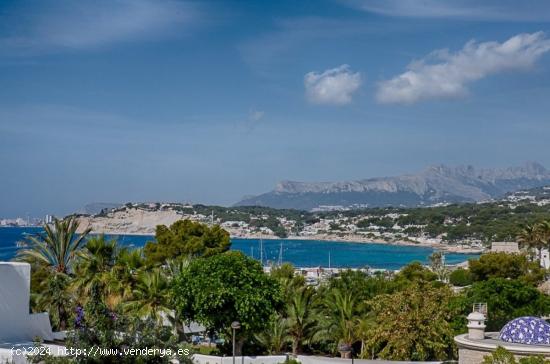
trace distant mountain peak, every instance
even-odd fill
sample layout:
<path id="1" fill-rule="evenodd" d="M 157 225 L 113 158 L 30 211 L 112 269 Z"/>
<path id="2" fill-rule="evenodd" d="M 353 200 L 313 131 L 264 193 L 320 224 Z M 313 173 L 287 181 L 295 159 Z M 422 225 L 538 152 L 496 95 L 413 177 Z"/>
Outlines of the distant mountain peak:
<path id="1" fill-rule="evenodd" d="M 432 165 L 417 173 L 391 177 L 370 178 L 354 181 L 320 182 L 304 182 L 284 180 L 277 183 L 273 191 L 257 196 L 244 199 L 236 205 L 257 205 L 281 208 L 311 209 L 323 205 L 338 205 L 342 206 L 367 205 L 371 207 L 384 206 L 422 206 L 440 203 L 469 202 L 481 201 L 500 197 L 507 193 L 526 188 L 539 187 L 550 183 L 550 171 L 537 162 L 528 162 L 520 166 L 504 168 L 484 168 L 478 169 L 471 165 L 464 165 L 452 167 L 444 164 Z"/>

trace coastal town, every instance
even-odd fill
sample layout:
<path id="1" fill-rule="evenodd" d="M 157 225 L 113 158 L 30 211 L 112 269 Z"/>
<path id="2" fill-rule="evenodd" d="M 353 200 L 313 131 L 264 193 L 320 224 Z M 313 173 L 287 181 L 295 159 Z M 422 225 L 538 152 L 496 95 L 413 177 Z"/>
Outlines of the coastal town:
<path id="1" fill-rule="evenodd" d="M 285 210 L 260 207 L 225 207 L 183 203 L 127 203 L 118 207 L 103 209 L 95 214 L 77 214 L 82 229 L 90 227 L 93 233 L 154 235 L 156 225 L 169 225 L 179 220 L 189 220 L 214 225 L 219 225 L 236 238 L 283 238 L 378 243 L 434 247 L 446 251 L 462 253 L 478 253 L 490 247 L 493 241 L 513 241 L 521 224 L 527 224 L 533 219 L 550 217 L 549 188 L 541 188 L 534 191 L 520 191 L 506 196 L 501 200 L 477 204 L 436 206 L 413 209 L 391 208 L 375 208 L 345 209 L 335 206 L 313 211 Z"/>

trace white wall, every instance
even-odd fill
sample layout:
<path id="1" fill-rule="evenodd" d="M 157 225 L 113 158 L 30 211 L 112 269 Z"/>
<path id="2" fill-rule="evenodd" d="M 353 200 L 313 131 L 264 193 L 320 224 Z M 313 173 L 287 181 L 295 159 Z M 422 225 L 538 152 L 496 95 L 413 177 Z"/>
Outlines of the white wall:
<path id="1" fill-rule="evenodd" d="M 0 344 L 13 343 L 32 342 L 34 338 L 39 337 L 45 340 L 53 340 L 53 335 L 50 324 L 48 313 L 34 314 L 30 314 L 30 265 L 26 263 L 0 262 Z"/>

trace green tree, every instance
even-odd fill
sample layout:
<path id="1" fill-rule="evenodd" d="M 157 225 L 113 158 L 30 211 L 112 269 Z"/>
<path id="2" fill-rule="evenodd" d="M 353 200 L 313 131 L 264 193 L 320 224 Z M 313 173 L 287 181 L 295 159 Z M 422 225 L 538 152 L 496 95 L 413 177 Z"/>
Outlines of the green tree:
<path id="1" fill-rule="evenodd" d="M 473 259 L 469 260 L 469 270 L 474 281 L 483 281 L 492 278 L 500 278 L 519 279 L 532 284 L 537 284 L 544 279 L 544 271 L 540 266 L 538 262 L 530 262 L 524 254 L 509 254 L 502 252 L 498 253 L 492 253 L 482 254 L 479 259 Z"/>
<path id="2" fill-rule="evenodd" d="M 517 238 L 520 248 L 531 253 L 531 252 L 535 252 L 540 249 L 542 245 L 541 236 L 541 231 L 538 224 L 528 224 L 523 226 L 519 233 L 518 232 Z"/>
<path id="3" fill-rule="evenodd" d="M 387 293 L 391 293 L 395 287 L 394 283 L 382 275 L 369 276 L 368 274 L 358 270 L 352 270 L 348 269 L 343 271 L 337 276 L 332 277 L 328 280 L 328 284 L 320 288 L 320 291 L 324 294 L 325 289 L 329 292 L 336 289 L 342 292 L 351 294 L 357 302 L 362 302 L 371 299 L 378 294 Z"/>
<path id="4" fill-rule="evenodd" d="M 393 282 L 397 288 L 402 289 L 409 286 L 411 283 L 418 282 L 431 282 L 436 281 L 437 275 L 429 269 L 425 267 L 419 262 L 412 262 L 406 266 L 401 269 L 394 277 Z"/>
<path id="5" fill-rule="evenodd" d="M 279 267 L 275 267 L 271 269 L 270 274 L 273 278 L 277 280 L 282 288 L 283 292 L 283 296 L 287 302 L 292 298 L 292 296 L 296 291 L 298 289 L 305 286 L 305 278 L 301 275 L 296 275 L 294 271 L 294 267 L 288 263 L 284 263 Z"/>
<path id="6" fill-rule="evenodd" d="M 65 330 L 68 328 L 68 321 L 71 315 L 71 311 L 74 306 L 75 302 L 74 296 L 70 289 L 70 277 L 64 273 L 54 271 L 45 276 L 45 280 L 40 283 L 39 290 L 41 292 L 37 295 L 36 302 L 36 309 L 39 311 L 44 311 L 49 312 L 54 329 Z"/>
<path id="7" fill-rule="evenodd" d="M 514 318 L 522 316 L 542 316 L 550 314 L 550 297 L 543 294 L 534 287 L 519 280 L 513 280 L 502 278 L 492 278 L 488 280 L 474 283 L 466 292 L 466 299 L 470 308 L 472 303 L 483 302 L 487 303 L 488 309 L 487 331 L 499 331 L 503 325 Z"/>
<path id="8" fill-rule="evenodd" d="M 129 300 L 123 304 L 125 312 L 129 313 L 138 318 L 150 318 L 159 324 L 163 323 L 164 319 L 172 319 L 174 311 L 171 305 L 170 294 L 170 288 L 168 278 L 158 269 L 141 272 L 137 277 L 136 285 Z"/>
<path id="9" fill-rule="evenodd" d="M 72 271 L 79 251 L 90 229 L 86 229 L 80 234 L 76 234 L 79 224 L 74 216 L 63 220 L 54 219 L 54 225 L 44 225 L 44 233 L 29 236 L 26 241 L 26 246 L 18 252 L 16 259 L 30 262 L 34 269 L 33 277 L 41 276 L 40 281 L 34 280 L 33 290 L 37 309 L 45 310 L 51 313 L 54 326 L 60 330 L 66 330 L 70 313 L 70 309 L 74 303 L 73 296 L 69 291 L 70 279 L 69 275 Z"/>
<path id="10" fill-rule="evenodd" d="M 360 339 L 358 312 L 358 304 L 352 293 L 340 291 L 336 289 L 331 291 L 325 300 L 326 314 L 326 319 L 327 323 L 326 328 L 326 332 L 331 339 L 336 341 L 342 358 L 350 358 L 352 345 Z M 340 349 L 345 347 L 345 351 Z"/>
<path id="11" fill-rule="evenodd" d="M 542 257 L 542 249 L 546 249 L 550 250 L 550 220 L 546 220 L 548 221 L 543 221 L 538 224 L 537 225 L 537 229 L 540 236 L 540 245 L 538 246 L 539 250 L 539 262 L 541 261 Z"/>
<path id="12" fill-rule="evenodd" d="M 162 225 L 157 226 L 155 236 L 156 242 L 148 242 L 144 249 L 144 254 L 148 263 L 157 265 L 164 264 L 168 261 L 188 256 L 197 257 L 203 256 L 207 257 L 227 251 L 231 245 L 229 233 L 217 225 L 212 227 L 201 223 L 188 220 L 179 220 L 169 227 Z"/>
<path id="13" fill-rule="evenodd" d="M 472 284 L 473 282 L 471 274 L 469 270 L 462 268 L 458 268 L 451 272 L 449 276 L 449 281 L 452 285 L 460 287 L 468 286 Z"/>
<path id="14" fill-rule="evenodd" d="M 367 350 L 362 354 L 371 353 L 380 358 L 391 360 L 407 360 L 420 361 L 449 359 L 453 356 L 454 344 L 453 340 L 454 332 L 449 322 L 456 313 L 452 304 L 453 294 L 447 286 L 435 287 L 425 282 L 410 285 L 405 289 L 392 294 L 378 296 L 370 302 L 375 323 L 372 329 L 368 331 Z"/>
<path id="15" fill-rule="evenodd" d="M 269 355 L 279 354 L 283 353 L 285 348 L 289 342 L 288 325 L 288 319 L 285 318 L 278 314 L 271 319 L 268 326 L 261 332 L 255 334 L 255 339 L 267 349 Z"/>
<path id="16" fill-rule="evenodd" d="M 74 270 L 75 275 L 71 285 L 78 294 L 82 305 L 86 302 L 93 287 L 98 287 L 108 302 L 112 294 L 111 287 L 115 281 L 112 278 L 112 270 L 116 262 L 118 252 L 118 248 L 116 240 L 107 241 L 103 235 L 87 240 L 85 246 L 79 253 L 79 258 Z"/>
<path id="17" fill-rule="evenodd" d="M 287 311 L 286 313 L 288 318 L 289 334 L 292 339 L 292 350 L 294 356 L 302 353 L 303 344 L 308 342 L 313 338 L 317 331 L 319 318 L 314 289 L 306 286 L 295 291 L 287 306 Z"/>
<path id="18" fill-rule="evenodd" d="M 120 248 L 116 257 L 116 261 L 110 272 L 111 277 L 110 288 L 111 294 L 109 304 L 110 307 L 116 307 L 120 304 L 130 299 L 135 288 L 138 274 L 141 272 L 145 265 L 142 249 L 138 249 Z"/>
<path id="19" fill-rule="evenodd" d="M 18 252 L 17 259 L 31 262 L 36 261 L 41 263 L 59 273 L 69 273 L 76 258 L 78 252 L 91 228 L 86 229 L 80 234 L 76 234 L 79 224 L 75 217 L 70 217 L 63 220 L 55 219 L 53 226 L 46 224 L 43 227 L 45 232 L 28 237 L 26 242 L 26 247 Z"/>
<path id="20" fill-rule="evenodd" d="M 232 321 L 240 321 L 242 326 L 238 332 L 239 340 L 239 351 L 246 338 L 265 329 L 271 318 L 282 306 L 283 301 L 281 292 L 281 288 L 276 280 L 265 274 L 259 262 L 236 251 L 230 251 L 225 253 L 193 260 L 189 265 L 175 280 L 173 287 L 173 294 L 178 314 L 185 320 L 196 321 L 204 325 L 207 329 L 221 333 L 227 332 Z"/>

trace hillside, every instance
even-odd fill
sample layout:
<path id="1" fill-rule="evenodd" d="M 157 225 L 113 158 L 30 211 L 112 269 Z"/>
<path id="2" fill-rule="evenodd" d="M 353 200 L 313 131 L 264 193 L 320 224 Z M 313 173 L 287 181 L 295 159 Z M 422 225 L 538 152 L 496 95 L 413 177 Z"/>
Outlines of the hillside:
<path id="1" fill-rule="evenodd" d="M 241 206 L 237 207 L 227 207 L 170 203 L 130 203 L 115 209 L 105 210 L 96 215 L 80 215 L 81 229 L 90 226 L 95 233 L 121 234 L 154 234 L 156 225 L 169 225 L 178 220 L 187 219 L 210 224 L 219 224 L 234 237 L 255 238 L 293 237 L 303 239 L 392 242 L 432 245 L 445 244 L 449 246 L 481 248 L 492 241 L 513 241 L 524 225 L 550 219 L 550 206 L 548 196 L 550 187 L 527 190 L 508 195 L 501 200 L 483 203 L 452 204 L 443 206 L 409 208 L 393 207 L 353 209 L 341 211 L 323 211 L 311 212 L 299 210 Z"/>

